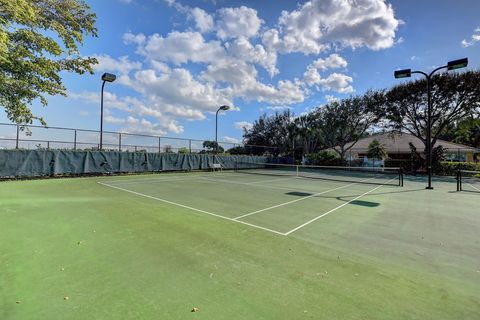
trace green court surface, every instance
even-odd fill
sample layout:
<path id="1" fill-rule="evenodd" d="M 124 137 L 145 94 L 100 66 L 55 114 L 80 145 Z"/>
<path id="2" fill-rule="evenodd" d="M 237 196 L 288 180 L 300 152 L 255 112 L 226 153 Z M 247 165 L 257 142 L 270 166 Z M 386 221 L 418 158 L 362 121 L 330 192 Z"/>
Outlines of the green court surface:
<path id="1" fill-rule="evenodd" d="M 381 184 L 391 182 L 390 177 L 354 182 L 222 172 L 199 172 L 87 178 L 0 182 L 0 319 L 356 319 L 480 319 L 480 192 L 457 192 L 454 178 L 434 179 L 435 190 L 426 190 L 423 178 L 405 177 L 405 187 Z"/>

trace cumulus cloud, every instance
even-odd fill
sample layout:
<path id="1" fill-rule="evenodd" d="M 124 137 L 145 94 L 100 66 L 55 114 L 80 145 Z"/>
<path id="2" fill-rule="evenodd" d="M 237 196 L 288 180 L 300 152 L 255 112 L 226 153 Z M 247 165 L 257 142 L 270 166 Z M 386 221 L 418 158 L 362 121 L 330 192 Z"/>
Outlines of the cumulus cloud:
<path id="1" fill-rule="evenodd" d="M 190 62 L 197 63 L 206 63 L 215 61 L 225 56 L 225 51 L 220 41 L 205 41 L 200 32 L 183 32 L 173 31 L 164 37 L 158 34 L 154 34 L 147 37 L 141 35 L 125 34 L 123 39 L 128 43 L 133 43 L 137 44 L 137 52 L 147 58 L 165 62 L 170 62 L 178 65 Z"/>
<path id="2" fill-rule="evenodd" d="M 469 47 L 480 41 L 480 27 L 477 27 L 474 31 L 469 40 L 465 39 L 461 42 L 462 47 Z"/>
<path id="3" fill-rule="evenodd" d="M 271 77 L 279 73 L 279 71 L 276 67 L 277 60 L 277 56 L 276 52 L 272 51 L 268 51 L 260 44 L 252 45 L 246 37 L 240 37 L 231 42 L 227 42 L 225 46 L 226 46 L 229 56 L 245 62 L 251 62 L 257 64 L 261 66 L 268 72 Z"/>
<path id="4" fill-rule="evenodd" d="M 212 31 L 214 28 L 214 21 L 213 17 L 204 10 L 199 8 L 194 8 L 190 10 L 190 15 L 194 20 L 196 24 L 197 29 L 201 32 L 203 33 Z"/>
<path id="5" fill-rule="evenodd" d="M 318 54 L 335 46 L 356 48 L 361 47 L 367 47 L 374 50 L 384 49 L 393 46 L 395 42 L 395 33 L 398 27 L 402 22 L 395 18 L 393 8 L 383 0 L 359 0 L 355 1 L 345 0 L 312 0 L 306 2 L 297 9 L 290 12 L 283 11 L 278 22 L 278 28 L 272 28 L 263 33 L 263 43 L 268 47 L 284 53 L 297 52 L 308 54 Z"/>
<path id="6" fill-rule="evenodd" d="M 242 142 L 238 139 L 233 137 L 225 136 L 224 135 L 223 140 L 224 142 L 231 143 L 239 143 Z"/>
<path id="7" fill-rule="evenodd" d="M 275 111 L 281 111 L 289 109 L 291 110 L 293 108 L 290 106 L 269 106 L 265 109 Z"/>
<path id="8" fill-rule="evenodd" d="M 235 97 L 240 97 L 247 101 L 253 100 L 275 104 L 290 104 L 304 101 L 305 93 L 301 87 L 301 83 L 288 80 L 279 80 L 276 86 L 269 84 L 265 84 L 257 80 L 257 71 L 254 66 L 242 61 L 226 61 L 208 66 L 206 71 L 202 73 L 202 78 L 211 83 L 215 83 L 222 82 L 232 85 L 224 91 Z"/>
<path id="9" fill-rule="evenodd" d="M 253 126 L 254 125 L 250 122 L 244 121 L 234 122 L 234 128 L 241 130 L 246 129 L 246 130 L 250 130 Z"/>
<path id="10" fill-rule="evenodd" d="M 225 39 L 241 37 L 248 37 L 246 38 L 256 36 L 263 22 L 257 15 L 257 10 L 243 6 L 242 6 L 238 8 L 223 8 L 217 11 L 218 19 L 216 26 L 217 36 L 221 39 Z"/>
<path id="11" fill-rule="evenodd" d="M 336 54 L 331 54 L 331 55 L 324 59 L 320 58 L 314 61 L 312 64 L 314 67 L 323 71 L 324 70 L 336 68 L 343 68 L 347 67 L 348 63 L 347 62 L 344 58 L 339 55 L 335 53 Z"/>
<path id="12" fill-rule="evenodd" d="M 94 66 L 94 71 L 107 71 L 114 72 L 122 74 L 127 74 L 134 70 L 138 70 L 142 68 L 142 63 L 130 61 L 128 56 L 122 56 L 118 58 L 113 58 L 109 55 L 105 54 L 106 55 L 94 55 L 93 57 L 98 60 L 98 64 Z"/>

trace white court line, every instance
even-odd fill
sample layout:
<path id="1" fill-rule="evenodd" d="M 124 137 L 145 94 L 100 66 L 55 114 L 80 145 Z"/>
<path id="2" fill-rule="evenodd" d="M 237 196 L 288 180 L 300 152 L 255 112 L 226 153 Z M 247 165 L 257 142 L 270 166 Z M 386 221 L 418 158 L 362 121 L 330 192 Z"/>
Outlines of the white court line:
<path id="1" fill-rule="evenodd" d="M 190 176 L 188 177 L 180 177 L 176 178 L 172 177 L 168 178 L 149 178 L 151 179 L 126 180 L 120 181 L 121 180 L 108 181 L 104 181 L 107 183 L 113 183 L 117 185 L 140 184 L 138 183 L 151 183 L 167 181 L 185 181 L 197 179 L 202 177 L 204 176 Z"/>
<path id="2" fill-rule="evenodd" d="M 477 190 L 480 191 L 480 189 L 476 188 L 474 185 L 467 183 L 468 185 Z"/>
<path id="3" fill-rule="evenodd" d="M 385 185 L 380 185 L 375 188 L 370 190 L 355 198 L 323 214 L 312 219 L 293 229 L 285 233 L 285 235 L 288 235 L 302 228 L 319 219 L 343 207 L 360 198 L 384 186 Z M 387 183 L 395 179 L 395 178 L 391 179 Z"/>
<path id="4" fill-rule="evenodd" d="M 312 192 L 312 190 L 302 189 L 294 187 L 290 188 L 282 187 L 271 186 L 259 185 L 246 182 L 239 182 L 222 179 L 213 179 L 205 177 L 202 177 L 202 180 L 210 181 L 215 182 L 233 184 L 239 185 L 254 186 L 252 187 L 266 188 L 284 190 L 291 191 L 298 190 L 308 192 Z"/>
<path id="5" fill-rule="evenodd" d="M 323 194 L 330 192 L 348 187 L 354 185 L 373 179 L 374 178 L 368 178 L 370 179 L 366 179 L 359 182 L 352 183 L 342 186 L 324 191 L 317 193 L 301 198 L 293 200 L 273 206 L 245 214 L 234 218 L 234 220 L 242 219 L 243 218 L 255 214 L 273 209 L 283 206 L 298 202 Z"/>
<path id="6" fill-rule="evenodd" d="M 284 236 L 286 235 L 281 232 L 271 229 L 241 221 L 239 221 L 220 215 L 203 210 L 181 204 L 167 200 L 155 197 L 137 192 L 119 187 L 100 182 L 96 182 L 104 186 L 120 190 L 140 196 L 159 201 L 166 203 L 184 208 L 198 212 L 213 216 L 230 221 L 243 224 L 252 227 L 267 231 Z"/>
<path id="7" fill-rule="evenodd" d="M 270 182 L 281 181 L 294 178 L 295 179 L 299 177 L 295 176 L 286 176 L 284 177 L 279 177 L 275 179 L 263 180 L 259 180 L 251 182 L 246 183 L 250 185 L 251 185 L 255 184 L 260 183 Z"/>

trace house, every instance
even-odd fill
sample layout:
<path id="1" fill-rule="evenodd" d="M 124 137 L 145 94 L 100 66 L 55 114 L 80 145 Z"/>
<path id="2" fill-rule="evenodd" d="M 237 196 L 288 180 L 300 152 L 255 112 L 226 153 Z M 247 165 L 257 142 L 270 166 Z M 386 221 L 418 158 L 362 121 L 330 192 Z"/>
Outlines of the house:
<path id="1" fill-rule="evenodd" d="M 425 147 L 422 141 L 413 135 L 405 133 L 384 133 L 382 134 L 376 134 L 360 139 L 347 153 L 347 160 L 364 159 L 368 151 L 369 144 L 374 140 L 378 141 L 386 148 L 389 159 L 409 159 L 411 156 L 410 142 L 411 142 L 418 152 L 423 154 Z M 445 152 L 444 154 L 445 160 L 463 162 L 475 162 L 480 160 L 480 150 L 472 147 L 442 140 L 437 140 L 434 147 L 442 146 Z M 350 143 L 345 146 L 347 148 L 352 144 Z M 327 151 L 332 151 L 332 149 L 328 149 Z"/>

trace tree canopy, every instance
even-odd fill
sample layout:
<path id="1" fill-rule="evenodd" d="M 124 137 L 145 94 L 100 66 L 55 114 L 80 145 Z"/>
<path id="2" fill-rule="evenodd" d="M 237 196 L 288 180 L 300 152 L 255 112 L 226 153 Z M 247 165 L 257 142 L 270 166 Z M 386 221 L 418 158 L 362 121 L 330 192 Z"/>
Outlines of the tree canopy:
<path id="1" fill-rule="evenodd" d="M 367 135 L 371 128 L 381 128 L 387 131 L 411 133 L 426 144 L 427 90 L 426 80 L 418 80 L 399 84 L 390 89 L 369 91 L 362 95 L 331 101 L 305 114 L 296 117 L 290 110 L 269 116 L 265 114 L 255 121 L 251 129 L 244 131 L 245 144 L 270 146 L 277 150 L 276 155 L 286 156 L 294 153 L 297 157 L 318 152 L 325 149 L 334 150 L 341 159 L 345 159 L 346 153 L 353 148 L 358 140 Z M 432 149 L 439 138 L 480 148 L 480 76 L 480 71 L 469 71 L 462 73 L 443 73 L 433 78 L 432 92 L 433 94 Z"/>
<path id="2" fill-rule="evenodd" d="M 93 58 L 80 56 L 79 46 L 83 44 L 85 36 L 97 36 L 95 25 L 96 16 L 83 0 L 0 0 L 0 104 L 5 110 L 9 119 L 17 123 L 30 123 L 37 118 L 44 125 L 44 120 L 33 115 L 29 106 L 34 100 L 38 99 L 44 107 L 48 104 L 46 95 L 66 95 L 66 90 L 62 83 L 60 72 L 64 71 L 82 74 L 86 72 L 93 73 L 92 67 L 97 61 Z"/>
<path id="3" fill-rule="evenodd" d="M 373 166 L 375 166 L 375 160 L 378 159 L 382 160 L 386 158 L 388 155 L 386 148 L 377 140 L 375 138 L 368 146 L 367 154 L 368 158 L 372 159 L 373 161 Z"/>
<path id="4" fill-rule="evenodd" d="M 480 107 L 480 72 L 476 71 L 470 71 L 462 73 L 443 73 L 433 77 L 432 83 L 432 148 L 443 133 L 446 129 L 479 111 Z M 423 79 L 397 85 L 387 92 L 386 96 L 385 113 L 387 128 L 397 131 L 405 131 L 415 136 L 421 140 L 426 144 L 427 108 L 428 104 L 427 93 L 427 81 Z"/>

